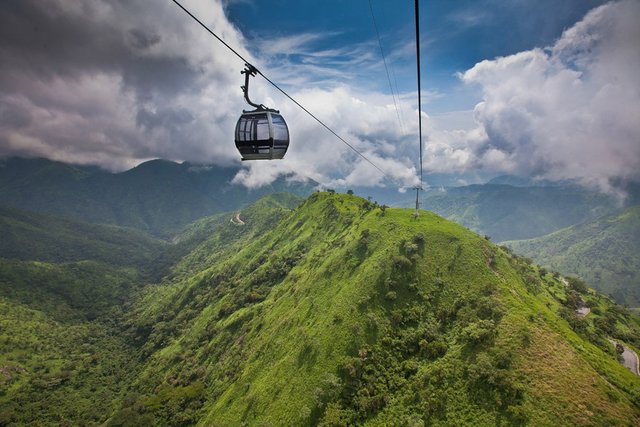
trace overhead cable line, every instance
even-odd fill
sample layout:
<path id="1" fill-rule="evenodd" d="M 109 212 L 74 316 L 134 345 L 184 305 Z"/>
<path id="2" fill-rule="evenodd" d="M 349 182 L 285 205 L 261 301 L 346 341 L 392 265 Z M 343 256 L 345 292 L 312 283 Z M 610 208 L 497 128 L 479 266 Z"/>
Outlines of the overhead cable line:
<path id="1" fill-rule="evenodd" d="M 395 180 L 386 173 L 357 149 L 338 134 L 321 120 L 313 114 L 296 100 L 287 93 L 255 67 L 250 64 L 250 62 L 228 44 L 195 16 L 188 10 L 177 0 L 171 0 L 177 5 L 195 21 L 212 35 L 246 64 L 250 66 L 268 82 L 288 98 L 309 115 L 341 141 L 376 169 L 385 177 L 394 182 Z"/>
<path id="2" fill-rule="evenodd" d="M 420 180 L 419 184 L 416 188 L 416 215 L 418 214 L 419 204 L 419 193 L 422 189 L 423 177 L 423 171 L 422 126 L 421 90 L 421 82 L 420 59 L 420 46 L 419 13 L 419 5 L 418 0 L 415 0 L 415 16 L 416 34 L 417 78 L 418 98 L 419 130 L 419 160 Z"/>
<path id="3" fill-rule="evenodd" d="M 383 61 L 387 77 L 397 116 L 400 128 L 403 136 L 405 133 L 398 106 L 399 100 L 399 94 L 398 97 L 398 103 L 396 103 L 396 98 L 390 76 L 389 71 L 383 49 L 379 32 L 375 18 L 371 0 L 369 0 L 369 5 L 373 24 L 377 37 L 380 51 Z M 397 82 L 396 84 L 396 92 L 397 90 Z"/>

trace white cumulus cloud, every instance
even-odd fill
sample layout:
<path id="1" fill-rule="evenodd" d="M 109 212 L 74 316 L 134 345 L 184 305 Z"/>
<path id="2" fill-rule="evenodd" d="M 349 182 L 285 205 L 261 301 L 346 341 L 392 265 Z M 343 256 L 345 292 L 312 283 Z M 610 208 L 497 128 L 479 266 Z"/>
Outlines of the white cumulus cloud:
<path id="1" fill-rule="evenodd" d="M 640 2 L 631 0 L 607 3 L 591 11 L 579 22 L 564 32 L 554 45 L 481 62 L 459 76 L 465 83 L 480 85 L 483 99 L 475 108 L 474 117 L 478 127 L 470 131 L 434 131 L 429 134 L 425 167 L 432 171 L 463 171 L 482 169 L 558 180 L 572 179 L 607 191 L 616 179 L 640 179 L 640 171 L 640 50 Z"/>

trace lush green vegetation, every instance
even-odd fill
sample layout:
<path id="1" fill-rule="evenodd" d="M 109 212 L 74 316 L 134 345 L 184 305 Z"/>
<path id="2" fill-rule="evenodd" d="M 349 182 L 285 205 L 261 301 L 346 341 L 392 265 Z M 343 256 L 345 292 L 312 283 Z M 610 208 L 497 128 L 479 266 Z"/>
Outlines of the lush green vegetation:
<path id="1" fill-rule="evenodd" d="M 96 423 L 105 420 L 120 400 L 120 393 L 129 376 L 134 374 L 136 349 L 132 348 L 118 323 L 122 317 L 127 299 L 135 288 L 140 286 L 140 277 L 135 269 L 111 266 L 95 261 L 83 261 L 58 264 L 0 259 L 0 378 L 0 424 L 39 424 L 60 425 L 66 423 Z"/>
<path id="2" fill-rule="evenodd" d="M 121 399 L 122 387 L 135 375 L 137 349 L 132 347 L 120 322 L 133 295 L 148 278 L 161 277 L 168 244 L 137 231 L 110 226 L 94 225 L 11 209 L 0 208 L 0 373 L 0 425 L 29 424 L 33 425 L 93 424 L 105 421 Z"/>
<path id="3" fill-rule="evenodd" d="M 516 252 L 533 259 L 540 264 L 568 275 L 579 276 L 599 291 L 613 296 L 618 303 L 636 307 L 640 305 L 640 206 L 635 206 L 612 215 L 606 216 L 590 222 L 570 227 L 536 239 L 507 242 L 506 244 Z"/>
<path id="4" fill-rule="evenodd" d="M 241 212 L 202 219 L 185 230 L 165 256 L 155 257 L 155 265 L 173 264 L 161 282 L 140 288 L 126 285 L 137 273 L 129 267 L 87 261 L 55 264 L 5 260 L 5 291 L 0 300 L 0 339 L 7 344 L 0 355 L 0 379 L 7 372 L 0 399 L 0 423 L 143 425 L 400 425 L 637 425 L 640 421 L 640 379 L 621 366 L 609 336 L 637 350 L 640 346 L 640 326 L 635 316 L 577 280 L 567 282 L 458 225 L 425 211 L 416 219 L 410 210 L 388 208 L 352 195 L 316 193 L 305 201 L 286 195 L 269 196 Z M 82 263 L 110 271 L 111 278 L 95 288 L 105 293 L 83 300 L 81 282 L 100 283 L 99 274 L 74 272 Z M 125 304 L 121 303 L 113 289 L 128 289 Z M 584 303 L 592 309 L 586 318 L 575 313 Z M 98 310 L 93 321 L 81 316 L 87 309 Z M 110 303 L 97 307 L 83 305 L 104 299 Z M 58 297 L 52 308 L 41 301 Z M 49 277 L 44 268 L 58 269 Z"/>
<path id="5" fill-rule="evenodd" d="M 41 311 L 33 309 L 10 298 L 0 297 L 0 406 L 0 425 L 88 425 L 103 422 L 114 410 L 121 397 L 123 387 L 135 373 L 135 349 L 130 346 L 118 329 L 101 322 L 90 322 L 71 319 L 60 321 Z M 117 318 L 117 313 L 113 313 L 113 318 Z"/>
<path id="6" fill-rule="evenodd" d="M 423 207 L 472 229 L 480 234 L 490 236 L 493 241 L 499 242 L 508 240 L 525 239 L 541 236 L 566 227 L 596 218 L 616 210 L 617 202 L 613 197 L 588 191 L 580 187 L 570 186 L 553 186 L 527 187 L 492 184 L 485 184 L 439 190 L 434 189 L 425 194 Z"/>

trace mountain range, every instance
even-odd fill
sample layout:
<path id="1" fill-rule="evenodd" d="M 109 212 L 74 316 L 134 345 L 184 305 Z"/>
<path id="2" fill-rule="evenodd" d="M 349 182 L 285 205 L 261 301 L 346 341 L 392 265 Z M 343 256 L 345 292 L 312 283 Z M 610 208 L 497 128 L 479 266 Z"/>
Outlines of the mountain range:
<path id="1" fill-rule="evenodd" d="M 621 202 L 613 196 L 592 191 L 573 185 L 516 186 L 499 183 L 489 183 L 460 187 L 428 190 L 423 199 L 423 208 L 437 213 L 482 234 L 490 236 L 493 241 L 517 240 L 538 237 L 569 226 L 600 217 L 622 207 Z"/>
<path id="2" fill-rule="evenodd" d="M 285 191 L 303 196 L 310 194 L 319 185 L 314 182 L 293 182 L 284 177 L 263 188 L 251 190 L 233 182 L 239 168 L 197 165 L 159 160 L 149 161 L 123 173 L 113 173 L 94 167 L 72 165 L 43 159 L 10 158 L 0 161 L 0 205 L 10 209 L 23 209 L 22 216 L 36 212 L 55 215 L 83 222 L 122 226 L 148 233 L 165 241 L 177 238 L 187 225 L 203 217 L 240 208 L 264 195 L 277 191 Z M 510 245 L 536 261 L 565 274 L 579 276 L 601 291 L 612 294 L 618 302 L 634 306 L 639 304 L 637 294 L 640 284 L 637 280 L 640 253 L 612 234 L 610 240 L 588 234 L 598 230 L 599 226 L 585 228 L 572 238 L 565 237 L 576 231 L 573 227 L 619 214 L 625 208 L 638 205 L 640 191 L 634 183 L 615 183 L 628 194 L 625 199 L 612 195 L 598 193 L 569 182 L 555 183 L 502 175 L 486 183 L 450 188 L 433 188 L 424 192 L 421 206 L 469 228 L 498 242 L 536 239 L 563 229 L 563 241 L 584 241 L 597 238 L 601 240 L 597 247 L 587 251 L 562 249 L 562 261 L 548 259 L 548 249 L 534 250 L 533 242 Z M 393 206 L 412 207 L 414 195 L 387 188 L 354 188 L 355 192 L 364 196 L 371 202 Z M 17 248 L 13 239 L 7 234 L 0 246 Z M 631 225 L 624 231 L 631 236 L 640 235 L 640 229 Z M 174 249 L 163 252 L 164 258 L 179 256 L 180 250 Z M 84 245 L 78 244 L 67 246 L 82 253 Z M 554 246 L 555 235 L 544 240 Z M 36 250 L 37 241 L 29 239 L 33 242 L 29 250 Z M 162 270 L 157 270 L 156 279 L 162 278 Z"/>
<path id="3" fill-rule="evenodd" d="M 307 196 L 317 184 L 296 182 L 281 177 L 272 184 L 253 190 L 232 181 L 241 168 L 233 167 L 213 167 L 160 160 L 151 160 L 125 172 L 113 173 L 94 167 L 79 166 L 43 159 L 14 158 L 0 160 L 0 205 L 59 216 L 86 222 L 118 225 L 146 231 L 156 236 L 166 238 L 178 232 L 186 225 L 198 219 L 218 212 L 229 211 L 246 205 L 266 194 L 281 191 Z"/>

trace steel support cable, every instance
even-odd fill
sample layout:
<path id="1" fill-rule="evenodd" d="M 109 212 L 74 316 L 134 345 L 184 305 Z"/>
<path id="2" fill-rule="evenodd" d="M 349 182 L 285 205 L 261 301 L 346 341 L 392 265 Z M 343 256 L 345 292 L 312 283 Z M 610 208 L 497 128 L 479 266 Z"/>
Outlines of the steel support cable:
<path id="1" fill-rule="evenodd" d="M 400 128 L 403 135 L 405 134 L 404 128 L 402 122 L 398 106 L 399 100 L 399 95 L 398 98 L 398 103 L 396 103 L 396 94 L 395 96 L 392 83 L 382 45 L 380 35 L 375 18 L 371 0 L 369 0 L 369 6 L 371 14 L 373 25 L 377 36 L 378 42 L 379 47 L 383 61 L 387 77 L 397 116 Z"/>
<path id="2" fill-rule="evenodd" d="M 416 36 L 417 76 L 418 98 L 419 126 L 419 151 L 420 163 L 419 167 L 420 171 L 420 186 L 422 186 L 423 170 L 422 163 L 423 165 L 422 140 L 422 124 L 421 91 L 421 82 L 420 49 L 420 37 L 419 14 L 419 6 L 418 1 L 420 0 L 415 0 L 415 8 L 416 30 Z"/>
<path id="3" fill-rule="evenodd" d="M 423 160 L 422 137 L 422 119 L 421 96 L 421 82 L 420 59 L 420 46 L 419 13 L 419 0 L 415 0 L 415 14 L 416 34 L 417 78 L 418 97 L 419 129 L 419 160 L 420 180 L 419 184 L 416 188 L 416 214 L 419 207 L 419 192 L 422 188 L 423 176 Z"/>
<path id="4" fill-rule="evenodd" d="M 349 143 L 321 120 L 313 114 L 296 100 L 272 81 L 259 70 L 252 66 L 248 60 L 247 60 L 195 16 L 178 1 L 176 0 L 171 0 L 201 26 L 212 35 L 246 64 L 250 65 L 268 82 L 279 91 L 298 106 L 321 125 L 375 168 L 385 177 L 392 181 L 397 182 L 357 149 Z"/>
<path id="5" fill-rule="evenodd" d="M 416 62 L 418 86 L 418 142 L 420 145 L 420 183 L 415 187 L 416 191 L 416 211 L 414 215 L 417 219 L 420 208 L 420 190 L 422 190 L 422 89 L 420 85 L 420 12 L 418 4 L 418 0 L 415 0 L 416 30 Z"/>

